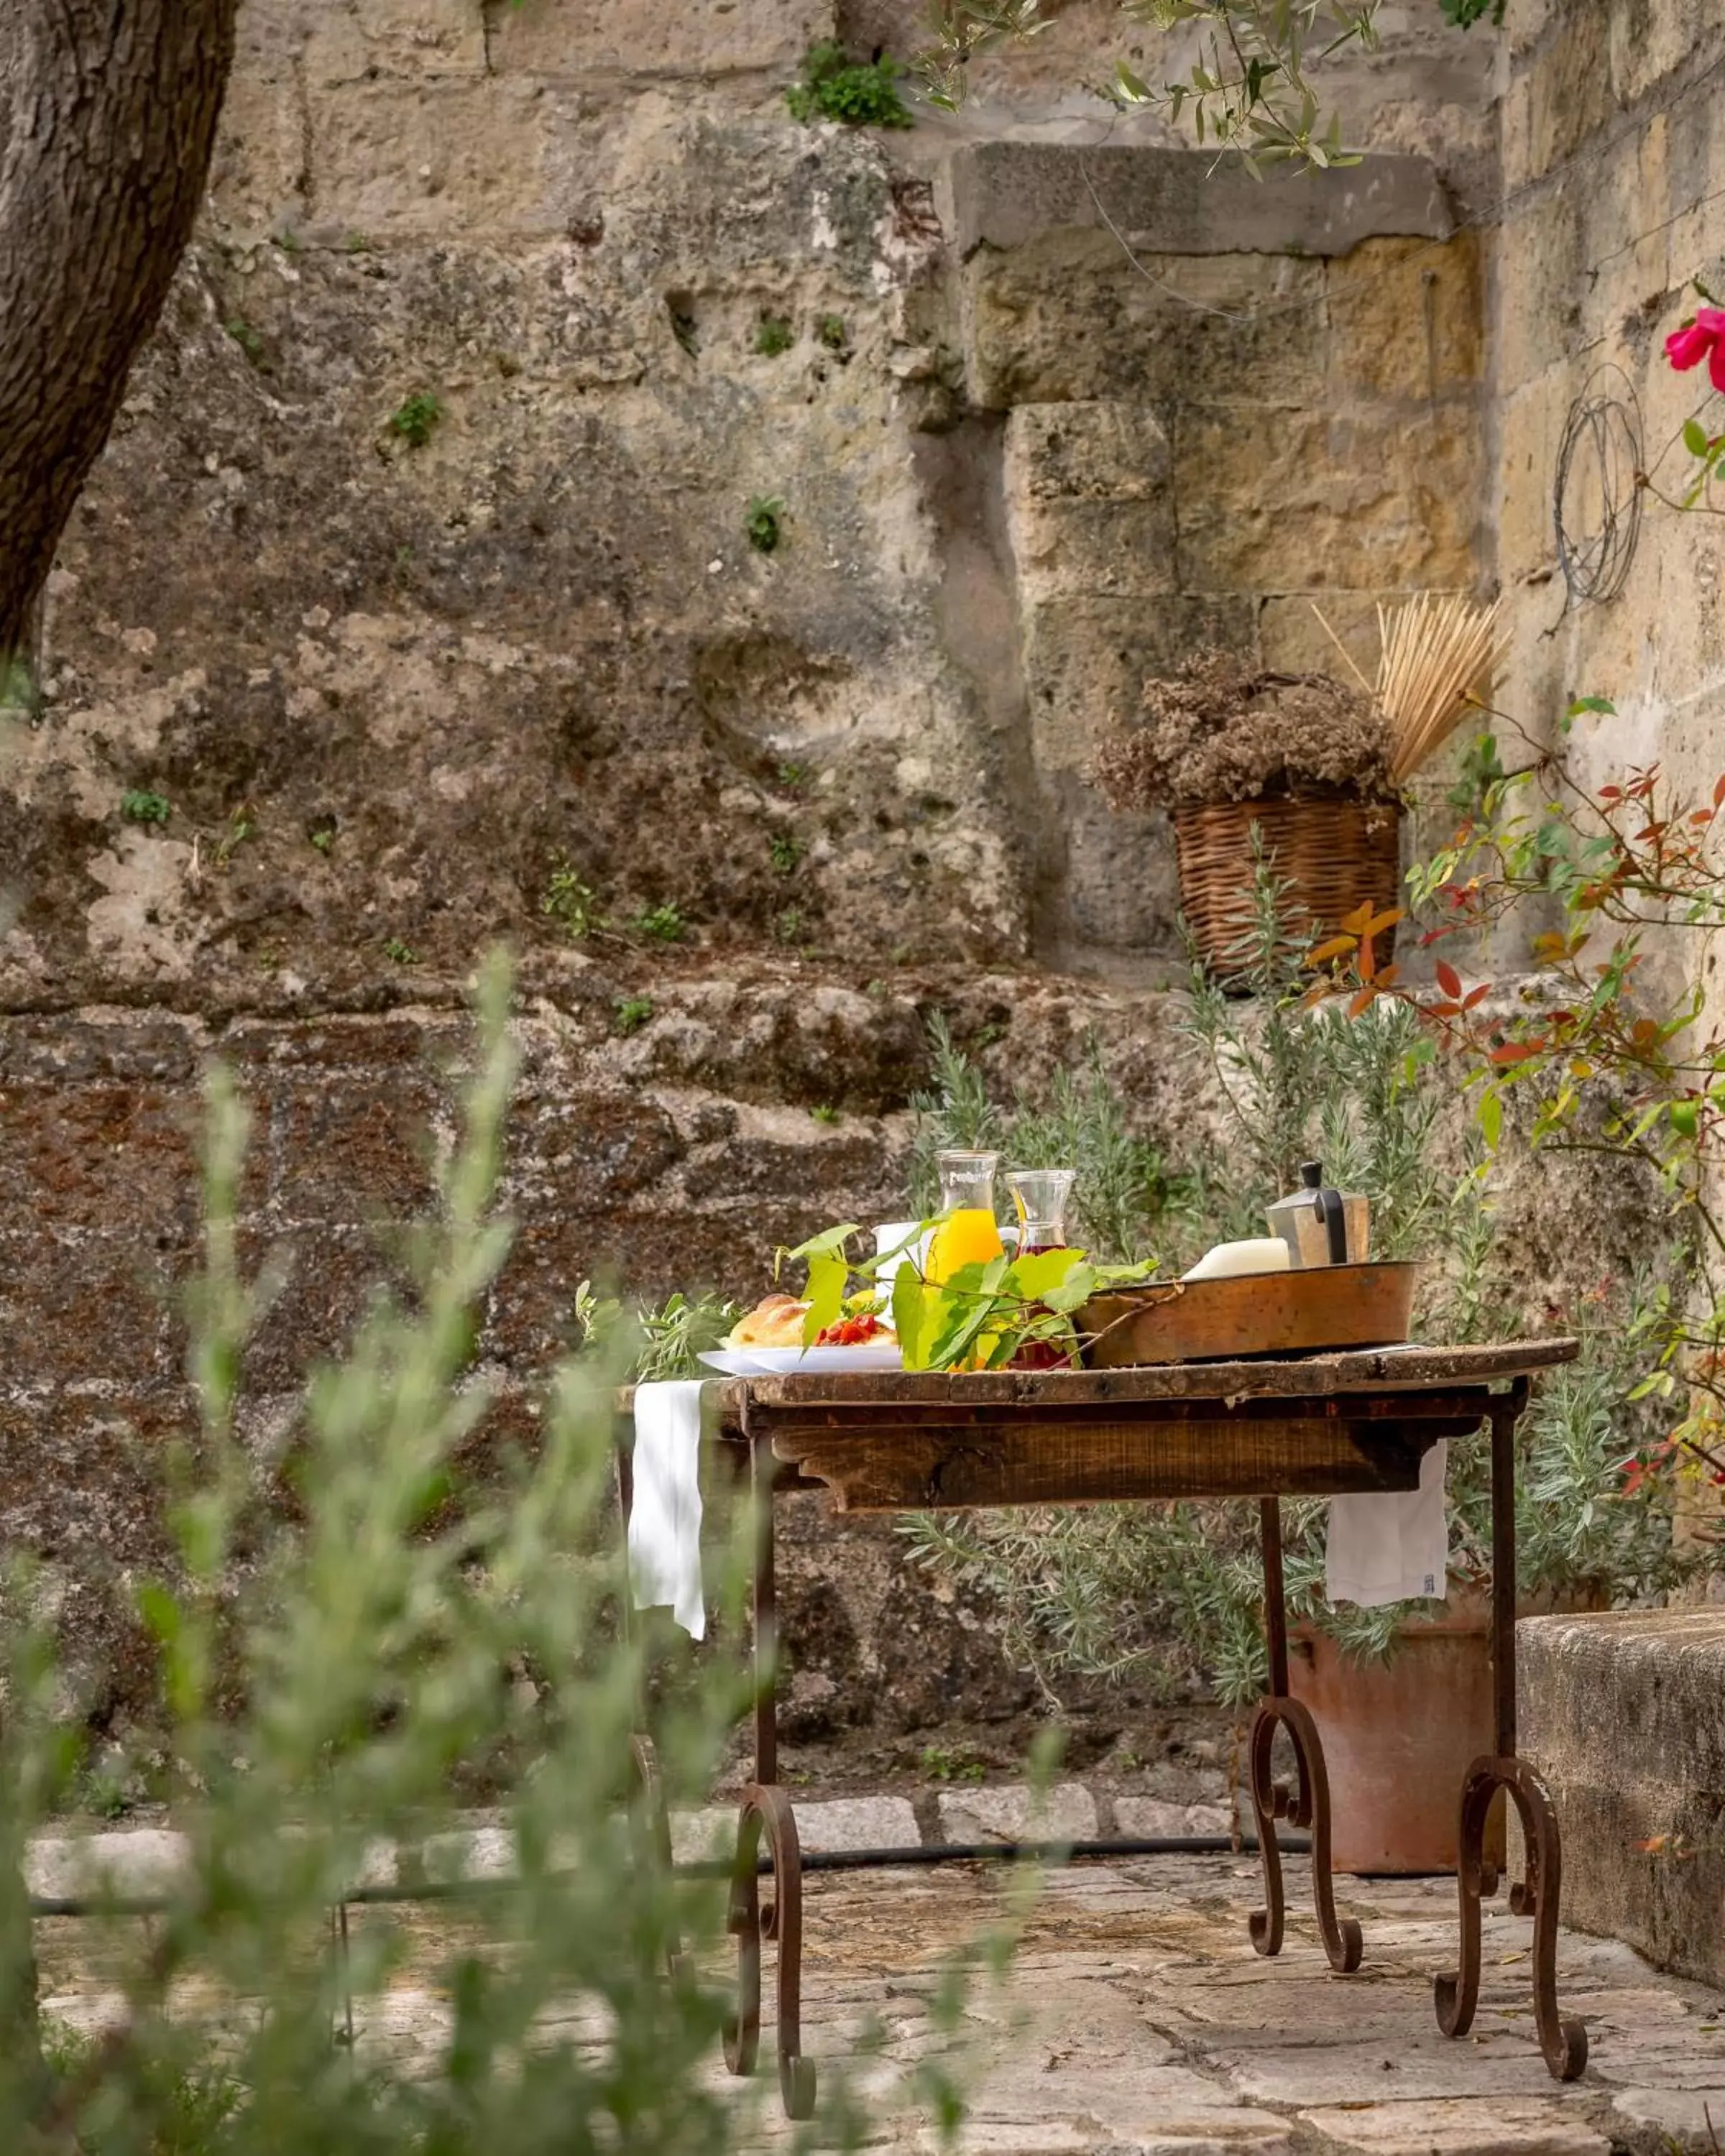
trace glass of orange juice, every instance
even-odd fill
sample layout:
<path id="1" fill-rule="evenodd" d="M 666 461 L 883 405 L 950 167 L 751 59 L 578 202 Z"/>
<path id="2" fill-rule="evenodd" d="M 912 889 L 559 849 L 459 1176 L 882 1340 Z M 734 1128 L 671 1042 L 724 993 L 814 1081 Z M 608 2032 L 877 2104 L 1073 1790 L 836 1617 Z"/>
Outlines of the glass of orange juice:
<path id="1" fill-rule="evenodd" d="M 995 1212 L 993 1184 L 1000 1156 L 996 1152 L 952 1151 L 939 1152 L 936 1162 L 941 1188 L 940 1217 L 932 1233 L 925 1273 L 931 1284 L 943 1284 L 968 1263 L 985 1263 L 1004 1254 Z"/>

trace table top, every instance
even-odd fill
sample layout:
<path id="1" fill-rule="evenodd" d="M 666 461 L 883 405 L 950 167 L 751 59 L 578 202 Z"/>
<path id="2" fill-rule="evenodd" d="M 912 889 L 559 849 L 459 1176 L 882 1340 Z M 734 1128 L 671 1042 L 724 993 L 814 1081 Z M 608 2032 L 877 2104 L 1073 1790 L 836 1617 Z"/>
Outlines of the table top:
<path id="1" fill-rule="evenodd" d="M 768 1410 L 832 1407 L 866 1409 L 1009 1406 L 1046 1410 L 1052 1418 L 1065 1409 L 1182 1400 L 1229 1403 L 1251 1399 L 1315 1399 L 1339 1395 L 1484 1388 L 1573 1362 L 1580 1350 L 1576 1338 L 1559 1337 L 1478 1346 L 1353 1350 L 1291 1358 L 1146 1366 L 1101 1371 L 803 1373 L 716 1379 L 711 1385 L 723 1416 L 740 1411 L 745 1399 Z"/>

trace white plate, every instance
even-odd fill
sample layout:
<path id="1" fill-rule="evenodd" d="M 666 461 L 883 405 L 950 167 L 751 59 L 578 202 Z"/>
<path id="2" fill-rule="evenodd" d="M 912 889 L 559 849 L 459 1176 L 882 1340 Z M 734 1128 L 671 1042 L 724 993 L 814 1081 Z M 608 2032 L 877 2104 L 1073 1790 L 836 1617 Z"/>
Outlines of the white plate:
<path id="1" fill-rule="evenodd" d="M 704 1364 L 728 1375 L 799 1374 L 834 1374 L 902 1368 L 901 1350 L 897 1344 L 876 1342 L 848 1347 L 830 1346 L 803 1348 L 721 1350 L 702 1354 L 700 1358 Z"/>

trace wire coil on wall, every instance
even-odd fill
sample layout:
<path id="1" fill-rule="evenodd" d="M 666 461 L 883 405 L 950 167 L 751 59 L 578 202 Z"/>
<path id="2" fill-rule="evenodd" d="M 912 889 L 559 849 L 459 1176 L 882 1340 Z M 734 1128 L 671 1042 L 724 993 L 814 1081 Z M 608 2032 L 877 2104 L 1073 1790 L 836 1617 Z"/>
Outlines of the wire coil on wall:
<path id="1" fill-rule="evenodd" d="M 1621 368 L 1609 362 L 1596 370 L 1570 407 L 1560 444 L 1552 501 L 1558 559 L 1572 606 L 1615 599 L 1625 587 L 1640 542 L 1645 490 L 1645 433 L 1640 404 L 1633 383 Z"/>

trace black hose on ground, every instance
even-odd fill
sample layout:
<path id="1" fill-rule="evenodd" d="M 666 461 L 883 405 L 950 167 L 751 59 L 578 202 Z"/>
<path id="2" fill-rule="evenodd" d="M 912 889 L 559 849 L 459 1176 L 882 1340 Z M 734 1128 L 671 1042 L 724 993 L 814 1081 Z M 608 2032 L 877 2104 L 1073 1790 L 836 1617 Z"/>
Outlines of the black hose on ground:
<path id="1" fill-rule="evenodd" d="M 960 1861 L 1009 1862 L 1025 1861 L 1058 1865 L 1077 1860 L 1176 1855 L 1257 1854 L 1255 1837 L 1243 1837 L 1238 1846 L 1225 1835 L 1081 1840 L 938 1845 L 803 1852 L 801 1866 L 805 1873 L 927 1867 Z M 450 1900 L 511 1891 L 523 1883 L 510 1876 L 355 1887 L 344 1899 L 348 1907 L 388 1906 Z M 100 1916 L 138 1917 L 162 1914 L 174 1905 L 170 1897 L 32 1897 L 32 1917 L 85 1918 Z M 676 1864 L 679 1876 L 729 1877 L 732 1866 L 723 1858 Z M 1277 1847 L 1286 1855 L 1309 1854 L 1309 1839 L 1302 1835 L 1278 1836 Z M 771 1873 L 770 1859 L 762 1856 L 757 1868 L 763 1876 Z"/>

